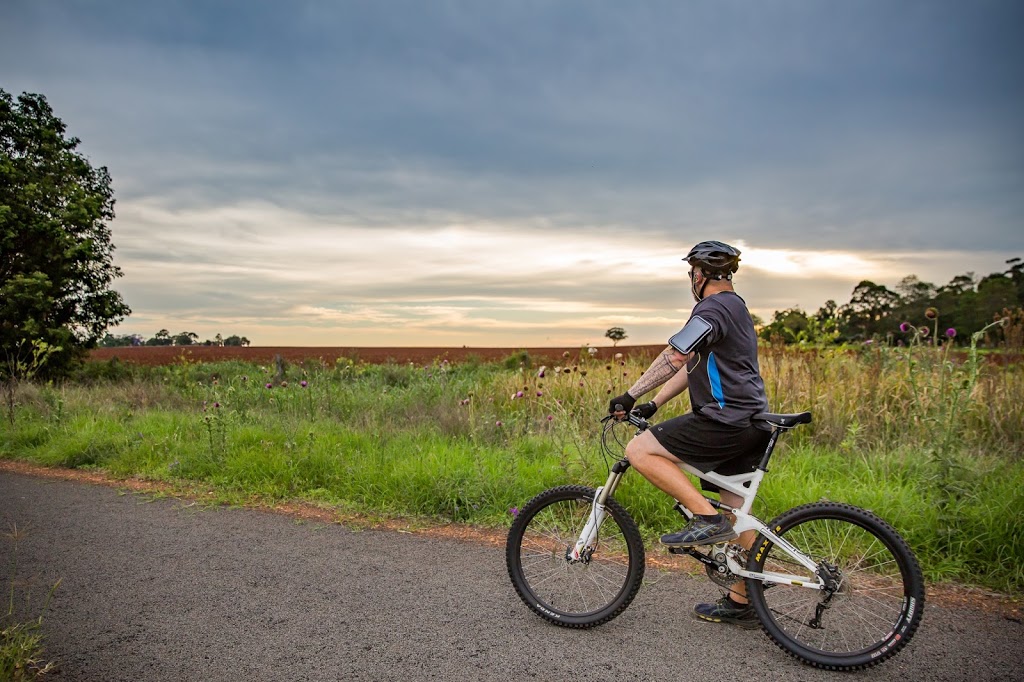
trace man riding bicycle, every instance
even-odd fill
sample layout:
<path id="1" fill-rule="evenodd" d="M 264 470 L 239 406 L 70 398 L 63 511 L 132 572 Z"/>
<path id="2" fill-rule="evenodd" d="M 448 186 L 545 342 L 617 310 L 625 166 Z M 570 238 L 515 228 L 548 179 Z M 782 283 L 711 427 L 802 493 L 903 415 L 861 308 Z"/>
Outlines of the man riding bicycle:
<path id="1" fill-rule="evenodd" d="M 625 449 L 630 464 L 655 486 L 673 497 L 695 515 L 681 531 L 661 536 L 662 544 L 672 547 L 687 547 L 734 541 L 749 549 L 755 536 L 752 530 L 738 536 L 727 518 L 712 506 L 678 465 L 685 462 L 700 470 L 732 475 L 754 471 L 768 442 L 771 428 L 751 421 L 751 416 L 767 410 L 768 403 L 758 364 L 756 331 L 745 303 L 734 290 L 731 278 L 738 269 L 740 250 L 718 241 L 703 241 L 693 247 L 684 260 L 688 261 L 691 290 L 697 303 L 682 331 L 673 337 L 669 345 L 626 393 L 610 400 L 609 412 L 621 418 L 630 410 L 647 419 L 654 415 L 658 408 L 688 388 L 692 411 L 658 424 L 634 438 Z M 745 584 L 740 580 L 715 604 L 697 604 L 693 613 L 702 620 L 734 623 L 743 627 L 757 627 L 758 622 L 746 598 Z M 703 489 L 720 493 L 722 503 L 734 508 L 742 505 L 739 496 L 702 481 Z M 661 390 L 648 402 L 637 406 L 636 400 L 661 385 Z"/>

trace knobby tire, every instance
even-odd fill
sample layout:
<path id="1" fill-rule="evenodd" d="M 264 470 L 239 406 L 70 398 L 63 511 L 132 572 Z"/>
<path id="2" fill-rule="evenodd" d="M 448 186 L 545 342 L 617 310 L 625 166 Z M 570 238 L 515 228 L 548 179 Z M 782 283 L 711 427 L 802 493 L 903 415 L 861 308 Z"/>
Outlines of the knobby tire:
<path id="1" fill-rule="evenodd" d="M 893 656 L 911 640 L 921 620 L 925 597 L 922 570 L 908 545 L 891 526 L 871 512 L 850 505 L 820 501 L 786 511 L 768 525 L 774 532 L 817 562 L 828 561 L 842 572 L 841 586 L 830 601 L 822 591 L 747 579 L 748 596 L 766 633 L 781 648 L 804 663 L 828 670 L 855 670 L 873 666 Z M 749 555 L 747 569 L 758 572 L 767 571 L 803 576 L 816 582 L 816 578 L 763 535 L 758 536 Z"/>
<path id="2" fill-rule="evenodd" d="M 571 562 L 565 554 L 573 547 L 589 516 L 595 489 L 583 486 L 561 486 L 540 493 L 520 510 L 509 531 L 506 546 L 506 559 L 509 576 L 519 596 L 530 609 L 549 622 L 563 627 L 588 628 L 608 622 L 624 611 L 638 593 L 644 575 L 645 559 L 643 542 L 636 524 L 621 505 L 609 497 L 596 551 L 587 562 Z"/>

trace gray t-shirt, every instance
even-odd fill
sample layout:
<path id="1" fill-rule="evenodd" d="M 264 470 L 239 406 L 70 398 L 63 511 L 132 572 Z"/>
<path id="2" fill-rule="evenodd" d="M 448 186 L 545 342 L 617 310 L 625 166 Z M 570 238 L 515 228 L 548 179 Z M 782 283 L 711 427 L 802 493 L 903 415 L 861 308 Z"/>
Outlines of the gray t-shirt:
<path id="1" fill-rule="evenodd" d="M 689 374 L 689 395 L 693 411 L 721 423 L 742 427 L 750 426 L 750 416 L 769 409 L 763 381 L 760 375 L 757 353 L 757 338 L 752 319 L 742 298 L 734 292 L 727 291 L 708 296 L 694 307 L 690 317 L 699 316 L 712 325 L 712 330 L 688 362 L 686 370 Z"/>

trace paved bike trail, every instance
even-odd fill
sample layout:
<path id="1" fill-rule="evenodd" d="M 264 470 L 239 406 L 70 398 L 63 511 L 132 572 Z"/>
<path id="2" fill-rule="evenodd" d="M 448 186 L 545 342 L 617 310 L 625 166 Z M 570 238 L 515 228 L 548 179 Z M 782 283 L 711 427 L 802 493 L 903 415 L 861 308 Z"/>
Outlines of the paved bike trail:
<path id="1" fill-rule="evenodd" d="M 23 534 L 15 546 L 9 538 L 0 538 L 0 586 L 9 590 L 15 548 L 17 561 L 16 601 L 20 610 L 36 616 L 49 587 L 62 580 L 43 620 L 48 656 L 60 663 L 57 680 L 228 680 L 568 680 L 824 680 L 838 677 L 797 663 L 775 647 L 764 634 L 693 621 L 688 613 L 695 600 L 717 597 L 716 588 L 704 579 L 653 571 L 632 606 L 616 620 L 593 630 L 579 631 L 551 626 L 529 612 L 509 585 L 501 547 L 413 534 L 298 521 L 290 516 L 249 509 L 205 508 L 187 500 L 157 499 L 100 486 L 0 472 L 0 532 L 8 533 L 14 523 Z M 1003 616 L 929 605 L 914 641 L 892 661 L 856 675 L 858 680 L 1019 680 L 1024 660 L 1024 626 Z"/>

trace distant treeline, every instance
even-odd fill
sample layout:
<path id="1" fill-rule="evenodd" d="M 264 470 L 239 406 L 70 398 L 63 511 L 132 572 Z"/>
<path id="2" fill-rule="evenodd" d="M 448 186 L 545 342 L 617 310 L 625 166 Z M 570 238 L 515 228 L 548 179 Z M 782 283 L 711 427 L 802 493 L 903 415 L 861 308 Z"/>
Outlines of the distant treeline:
<path id="1" fill-rule="evenodd" d="M 1007 269 L 978 279 L 972 271 L 955 277 L 942 287 L 922 281 L 915 274 L 904 277 L 893 290 L 865 279 L 854 288 L 850 302 L 840 305 L 831 299 L 813 315 L 797 308 L 774 312 L 772 322 L 761 326 L 759 334 L 763 339 L 788 343 L 831 344 L 870 341 L 895 345 L 916 340 L 931 343 L 969 344 L 972 333 L 1001 318 L 1008 319 L 1007 325 L 993 330 L 989 342 L 1020 350 L 1024 340 L 1024 264 L 1019 257 L 1006 261 Z"/>
<path id="2" fill-rule="evenodd" d="M 142 335 L 136 334 L 120 335 L 106 334 L 99 343 L 99 347 L 148 346 L 188 346 L 192 345 L 215 346 L 250 346 L 250 340 L 244 336 L 232 335 L 225 338 L 219 333 L 212 339 L 200 341 L 198 335 L 192 332 L 183 332 L 173 335 L 166 329 L 161 329 L 152 337 L 146 340 Z"/>

